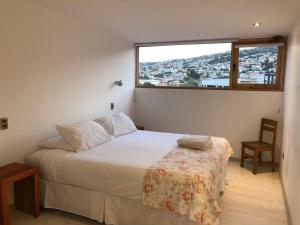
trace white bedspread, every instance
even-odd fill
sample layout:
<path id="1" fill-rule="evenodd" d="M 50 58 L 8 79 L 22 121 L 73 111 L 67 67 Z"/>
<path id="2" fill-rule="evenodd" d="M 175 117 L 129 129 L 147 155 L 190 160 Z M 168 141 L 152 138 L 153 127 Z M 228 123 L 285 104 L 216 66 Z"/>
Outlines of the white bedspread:
<path id="1" fill-rule="evenodd" d="M 41 175 L 43 179 L 57 183 L 68 184 L 87 189 L 119 196 L 135 200 L 141 201 L 144 175 L 147 168 L 163 157 L 176 146 L 176 142 L 177 138 L 183 136 L 180 134 L 176 134 L 145 131 L 138 131 L 115 138 L 111 141 L 84 152 L 80 153 L 75 153 L 63 150 L 55 149 L 46 149 L 35 152 L 28 157 L 28 163 L 36 166 L 40 168 Z"/>
<path id="2" fill-rule="evenodd" d="M 75 153 L 68 151 L 56 149 L 46 149 L 35 152 L 28 157 L 28 163 L 36 166 L 40 168 L 41 178 L 47 181 L 70 185 L 126 198 L 142 202 L 143 182 L 145 171 L 177 146 L 176 141 L 183 134 L 178 134 L 144 131 L 137 131 L 135 132 L 115 138 L 108 142 L 82 153 Z M 228 153 L 224 148 L 224 155 Z"/>

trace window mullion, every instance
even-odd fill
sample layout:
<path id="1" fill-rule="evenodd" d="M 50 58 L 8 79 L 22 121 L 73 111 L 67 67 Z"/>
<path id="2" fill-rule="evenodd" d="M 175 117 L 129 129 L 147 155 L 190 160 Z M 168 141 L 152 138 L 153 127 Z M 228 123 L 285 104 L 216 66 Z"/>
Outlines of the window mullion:
<path id="1" fill-rule="evenodd" d="M 139 46 L 135 47 L 135 86 L 136 88 L 139 84 L 139 76 L 140 78 L 139 69 L 139 47 L 137 47 Z"/>
<path id="2" fill-rule="evenodd" d="M 283 76 L 283 51 L 284 51 L 283 47 L 279 47 L 278 50 L 278 55 L 277 66 L 276 71 L 277 69 L 276 80 L 276 88 L 281 89 L 282 89 L 283 79 L 282 80 Z"/>
<path id="3" fill-rule="evenodd" d="M 231 87 L 232 89 L 236 89 L 237 87 L 237 83 L 238 75 L 237 77 L 238 71 L 238 61 L 239 49 L 237 48 L 235 48 L 235 43 L 233 43 L 232 46 L 232 60 L 231 65 L 232 63 L 231 68 Z"/>

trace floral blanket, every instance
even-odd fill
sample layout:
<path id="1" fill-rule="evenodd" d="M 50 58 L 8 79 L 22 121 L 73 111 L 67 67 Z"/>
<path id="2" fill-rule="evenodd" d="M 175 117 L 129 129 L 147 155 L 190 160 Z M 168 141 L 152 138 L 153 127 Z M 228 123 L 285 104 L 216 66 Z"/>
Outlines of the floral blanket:
<path id="1" fill-rule="evenodd" d="M 219 201 L 219 197 L 220 191 L 223 191 L 225 180 L 227 162 L 230 156 L 233 152 L 231 147 L 226 139 L 214 137 L 212 137 L 213 144 L 211 149 L 204 151 L 194 150 L 176 147 L 154 165 L 147 169 L 144 177 L 143 196 L 142 200 L 144 205 L 150 207 L 163 209 L 174 212 L 187 216 L 189 219 L 202 225 L 210 225 L 217 224 L 220 212 Z"/>

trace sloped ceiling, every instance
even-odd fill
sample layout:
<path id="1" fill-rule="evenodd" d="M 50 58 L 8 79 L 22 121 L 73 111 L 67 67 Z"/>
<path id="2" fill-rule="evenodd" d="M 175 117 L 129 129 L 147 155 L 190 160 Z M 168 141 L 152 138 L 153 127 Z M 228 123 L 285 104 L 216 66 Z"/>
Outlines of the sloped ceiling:
<path id="1" fill-rule="evenodd" d="M 201 39 L 236 38 L 263 37 L 277 35 L 287 35 L 290 31 L 293 23 L 300 10 L 300 0 L 191 0 L 89 0 L 28 0 L 30 1 L 45 6 L 58 12 L 73 16 L 99 27 L 107 29 L 116 34 L 133 42 L 145 42 Z M 257 21 L 262 22 L 262 26 L 256 29 L 252 24 Z"/>

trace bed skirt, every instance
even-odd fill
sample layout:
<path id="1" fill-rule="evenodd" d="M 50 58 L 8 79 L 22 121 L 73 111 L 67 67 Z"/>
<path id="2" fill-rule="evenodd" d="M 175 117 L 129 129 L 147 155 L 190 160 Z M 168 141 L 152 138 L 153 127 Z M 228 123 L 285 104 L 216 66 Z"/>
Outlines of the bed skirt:
<path id="1" fill-rule="evenodd" d="M 159 209 L 148 208 L 144 206 L 139 202 L 121 197 L 95 191 L 85 189 L 74 186 L 41 180 L 42 204 L 45 208 L 57 209 L 83 216 L 109 225 L 152 225 L 156 224 L 163 225 L 200 225 L 191 221 L 187 218 L 171 212 Z M 216 225 L 219 223 L 216 220 Z"/>

